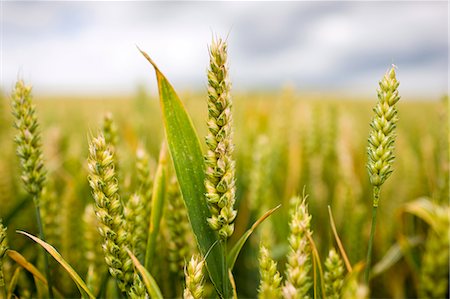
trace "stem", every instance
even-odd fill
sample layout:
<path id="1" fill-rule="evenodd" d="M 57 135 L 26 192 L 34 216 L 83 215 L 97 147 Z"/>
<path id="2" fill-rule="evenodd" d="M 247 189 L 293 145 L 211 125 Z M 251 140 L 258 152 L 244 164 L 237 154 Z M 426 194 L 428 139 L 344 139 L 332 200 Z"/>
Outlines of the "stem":
<path id="1" fill-rule="evenodd" d="M 42 249 L 44 254 L 44 263 L 47 281 L 48 283 L 48 292 L 49 298 L 54 298 L 52 286 L 51 274 L 50 272 L 48 256 L 46 251 L 43 247 Z M 35 197 L 34 203 L 35 201 L 35 208 L 37 224 L 38 224 L 39 234 L 40 239 L 45 242 L 45 237 L 42 223 L 41 218 L 40 208 L 38 202 Z"/>
<path id="2" fill-rule="evenodd" d="M 378 186 L 374 186 L 373 191 L 373 197 L 372 218 L 372 222 L 370 235 L 369 239 L 367 256 L 366 261 L 366 266 L 364 276 L 365 282 L 368 286 L 369 281 L 369 277 L 370 269 L 372 258 L 372 249 L 376 226 L 376 220 L 378 204 L 380 192 L 380 188 Z"/>
<path id="3" fill-rule="evenodd" d="M 224 264 L 223 269 L 223 273 L 224 291 L 224 295 L 226 299 L 228 295 L 228 274 L 227 255 L 227 239 L 224 239 L 222 243 L 223 243 L 224 252 L 224 256 L 223 260 Z"/>

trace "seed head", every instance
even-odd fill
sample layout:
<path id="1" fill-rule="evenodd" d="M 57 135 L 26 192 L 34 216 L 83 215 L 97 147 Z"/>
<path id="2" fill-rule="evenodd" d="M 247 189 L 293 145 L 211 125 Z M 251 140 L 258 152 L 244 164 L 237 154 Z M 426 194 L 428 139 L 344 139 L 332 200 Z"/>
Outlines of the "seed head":
<path id="1" fill-rule="evenodd" d="M 368 153 L 368 162 L 367 166 L 371 183 L 375 187 L 379 188 L 393 171 L 394 151 L 395 132 L 396 124 L 398 120 L 397 111 L 395 104 L 399 101 L 400 97 L 397 90 L 399 83 L 396 78 L 395 69 L 393 66 L 390 71 L 383 77 L 379 84 L 378 95 L 378 103 L 374 109 L 375 115 L 370 125 L 371 129 L 368 141 L 369 143 L 367 151 Z"/>
<path id="2" fill-rule="evenodd" d="M 134 272 L 133 263 L 127 252 L 126 248 L 131 248 L 130 241 L 124 216 L 124 209 L 118 193 L 118 184 L 114 164 L 114 157 L 111 148 L 106 142 L 102 134 L 90 141 L 89 150 L 88 166 L 89 174 L 88 179 L 96 205 L 96 214 L 101 224 L 99 230 L 104 240 L 103 247 L 106 262 L 109 267 L 110 274 L 118 281 L 118 286 L 122 292 L 128 292 L 130 297 L 144 295 L 145 293 L 142 283 L 138 275 Z"/>
<path id="3" fill-rule="evenodd" d="M 211 217 L 207 220 L 212 229 L 218 231 L 219 236 L 223 241 L 231 236 L 234 230 L 234 221 L 237 213 L 234 209 L 235 197 L 235 164 L 232 158 L 233 149 L 232 138 L 232 116 L 231 111 L 232 103 L 230 95 L 231 84 L 228 79 L 227 50 L 227 44 L 220 39 L 213 40 L 210 50 L 210 68 L 208 71 L 208 119 L 207 123 L 209 132 L 206 138 L 206 142 L 208 149 L 206 156 L 205 155 L 206 175 L 205 183 L 206 189 L 206 197 L 211 213 Z"/>
<path id="4" fill-rule="evenodd" d="M 290 234 L 289 239 L 290 250 L 287 258 L 286 273 L 287 280 L 283 289 L 283 294 L 289 298 L 309 298 L 308 294 L 312 284 L 311 277 L 308 275 L 312 267 L 311 256 L 311 248 L 308 236 L 311 236 L 310 225 L 311 217 L 309 214 L 305 196 L 301 201 L 299 197 L 295 197 L 293 201 L 295 207 L 290 224 Z M 291 297 L 294 289 L 296 296 Z"/>
<path id="5" fill-rule="evenodd" d="M 125 209 L 125 216 L 127 225 L 127 229 L 130 236 L 130 241 L 132 250 L 134 254 L 140 261 L 144 260 L 147 242 L 147 235 L 149 223 L 147 216 L 145 202 L 142 197 L 139 193 L 134 193 L 128 200 Z"/>
<path id="6" fill-rule="evenodd" d="M 32 196 L 35 201 L 38 201 L 43 188 L 46 174 L 44 166 L 42 150 L 41 139 L 38 127 L 39 127 L 34 105 L 32 103 L 31 90 L 31 86 L 25 86 L 24 82 L 20 80 L 16 84 L 15 88 L 12 94 L 12 113 L 14 117 L 14 126 L 18 131 L 15 137 L 15 141 L 17 145 L 16 153 L 20 160 L 22 170 L 22 174 L 21 178 L 28 193 Z"/>
<path id="7" fill-rule="evenodd" d="M 277 264 L 270 256 L 269 250 L 261 244 L 260 249 L 260 256 L 259 261 L 260 273 L 261 277 L 260 284 L 258 292 L 258 299 L 274 299 L 281 298 L 281 281 L 282 279 L 279 272 L 277 270 Z"/>
<path id="8" fill-rule="evenodd" d="M 198 299 L 203 298 L 204 288 L 204 273 L 203 275 L 204 261 L 199 257 L 193 256 L 188 264 L 185 269 L 186 285 L 184 292 L 184 299 Z"/>
<path id="9" fill-rule="evenodd" d="M 334 249 L 331 249 L 327 258 L 325 262 L 325 272 L 324 276 L 326 297 L 332 299 L 337 299 L 341 298 L 341 292 L 344 282 L 344 272 L 343 263 L 341 259 Z"/>

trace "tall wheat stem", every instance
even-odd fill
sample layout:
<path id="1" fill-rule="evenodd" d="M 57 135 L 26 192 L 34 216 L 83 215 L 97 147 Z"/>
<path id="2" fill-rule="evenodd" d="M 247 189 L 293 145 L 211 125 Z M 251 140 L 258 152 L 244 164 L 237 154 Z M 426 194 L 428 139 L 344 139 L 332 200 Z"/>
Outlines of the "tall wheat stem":
<path id="1" fill-rule="evenodd" d="M 373 241 L 375 233 L 376 226 L 377 212 L 378 205 L 373 205 L 372 210 L 372 221 L 370 234 L 369 238 L 368 249 L 366 260 L 366 266 L 365 270 L 364 277 L 366 284 L 368 284 L 369 278 L 370 266 L 372 258 L 372 253 Z M 378 203 L 379 197 L 379 188 L 374 186 L 373 191 L 373 197 L 374 203 L 376 202 Z"/>
<path id="2" fill-rule="evenodd" d="M 52 284 L 51 271 L 50 273 L 48 254 L 44 248 L 41 249 L 43 249 L 44 261 L 44 265 L 46 273 L 48 284 L 48 290 L 49 298 L 53 298 L 54 297 L 52 288 Z M 39 236 L 41 240 L 45 241 L 45 236 L 44 232 L 41 218 L 41 214 L 39 205 L 35 204 L 35 211 L 38 228 L 39 232 Z"/>

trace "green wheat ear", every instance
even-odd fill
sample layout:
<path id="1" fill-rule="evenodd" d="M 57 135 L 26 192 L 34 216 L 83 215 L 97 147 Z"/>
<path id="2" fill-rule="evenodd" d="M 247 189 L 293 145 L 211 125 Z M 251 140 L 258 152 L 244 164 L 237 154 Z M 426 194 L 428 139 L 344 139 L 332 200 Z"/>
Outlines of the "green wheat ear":
<path id="1" fill-rule="evenodd" d="M 397 89 L 399 84 L 396 78 L 395 68 L 393 66 L 390 71 L 383 77 L 379 84 L 378 95 L 378 102 L 374 109 L 375 115 L 370 125 L 371 129 L 368 140 L 369 144 L 367 149 L 368 155 L 368 162 L 367 167 L 371 183 L 378 190 L 388 177 L 389 177 L 393 170 L 394 152 L 394 145 L 396 124 L 398 120 L 397 111 L 395 104 L 400 100 Z M 378 196 L 374 200 L 374 206 L 378 206 Z"/>
<path id="2" fill-rule="evenodd" d="M 20 80 L 16 84 L 15 88 L 12 94 L 12 113 L 14 117 L 14 126 L 18 131 L 15 137 L 15 141 L 17 145 L 17 154 L 19 158 L 22 169 L 22 180 L 27 191 L 38 205 L 46 177 L 46 172 L 44 168 L 43 156 L 42 152 L 41 139 L 38 127 L 39 127 L 34 105 L 31 100 L 31 86 L 25 86 L 24 82 Z"/>
<path id="3" fill-rule="evenodd" d="M 38 122 L 34 105 L 32 104 L 31 87 L 25 85 L 23 81 L 19 80 L 16 84 L 12 94 L 12 113 L 14 117 L 14 126 L 18 131 L 15 137 L 15 141 L 17 145 L 16 152 L 21 164 L 22 173 L 21 177 L 26 190 L 33 198 L 40 239 L 46 240 L 44 232 L 42 217 L 40 208 L 43 188 L 45 187 L 46 173 L 43 158 L 41 139 Z M 44 249 L 44 263 L 48 282 L 47 286 L 48 290 L 48 296 L 53 297 L 52 281 L 50 271 L 48 257 Z"/>
<path id="4" fill-rule="evenodd" d="M 219 236 L 223 241 L 230 237 L 234 231 L 234 223 L 237 213 L 234 209 L 235 197 L 235 163 L 232 156 L 234 146 L 232 142 L 232 102 L 230 94 L 231 85 L 228 78 L 227 49 L 227 43 L 219 39 L 213 41 L 210 48 L 210 67 L 208 71 L 208 119 L 207 123 L 209 132 L 206 138 L 206 142 L 208 149 L 205 159 L 206 169 L 206 177 L 205 181 L 206 193 L 206 197 L 211 213 L 211 217 L 207 220 L 213 230 L 218 231 Z"/>
<path id="5" fill-rule="evenodd" d="M 200 299 L 204 297 L 204 273 L 203 275 L 204 261 L 198 256 L 192 256 L 192 257 L 185 269 L 185 273 L 186 285 L 183 296 L 184 299 Z"/>
<path id="6" fill-rule="evenodd" d="M 270 256 L 270 252 L 265 246 L 261 245 L 260 250 L 259 264 L 260 272 L 261 277 L 260 284 L 258 291 L 258 299 L 274 299 L 281 298 L 281 282 L 282 278 L 280 274 L 277 270 L 277 264 Z"/>
<path id="7" fill-rule="evenodd" d="M 398 120 L 397 111 L 395 104 L 400 100 L 397 89 L 399 84 L 396 78 L 395 67 L 393 66 L 385 75 L 379 84 L 379 89 L 377 90 L 378 98 L 378 102 L 373 110 L 375 115 L 370 124 L 371 128 L 368 140 L 368 158 L 367 167 L 371 183 L 373 187 L 372 220 L 371 230 L 369 238 L 368 248 L 366 260 L 366 266 L 364 276 L 367 285 L 369 281 L 369 277 L 372 255 L 372 248 L 376 225 L 377 208 L 379 203 L 380 191 L 381 186 L 393 171 L 395 133 L 396 125 Z"/>
<path id="8" fill-rule="evenodd" d="M 325 262 L 325 272 L 324 277 L 326 297 L 330 299 L 337 299 L 341 298 L 341 293 L 344 283 L 344 269 L 342 260 L 335 250 L 331 249 L 327 258 Z"/>
<path id="9" fill-rule="evenodd" d="M 124 208 L 118 192 L 118 184 L 114 162 L 114 155 L 111 148 L 106 142 L 102 134 L 90 140 L 89 149 L 88 167 L 89 173 L 88 179 L 96 205 L 96 214 L 100 223 L 99 231 L 103 238 L 103 249 L 107 265 L 108 264 L 110 274 L 117 280 L 120 290 L 133 298 L 139 298 L 145 296 L 145 292 L 144 287 L 137 273 L 134 272 L 133 263 L 126 249 L 130 247 L 130 237 L 127 232 L 127 227 L 124 214 Z"/>
<path id="10" fill-rule="evenodd" d="M 305 195 L 302 199 L 296 197 L 292 199 L 294 205 L 290 225 L 290 234 L 288 239 L 290 247 L 290 250 L 287 257 L 286 270 L 286 282 L 282 289 L 283 297 L 288 299 L 299 298 L 309 298 L 309 291 L 313 283 L 310 274 L 310 270 L 312 269 L 311 248 L 308 237 L 312 235 L 310 228 L 311 216 L 308 211 L 308 206 L 306 201 L 307 197 Z"/>

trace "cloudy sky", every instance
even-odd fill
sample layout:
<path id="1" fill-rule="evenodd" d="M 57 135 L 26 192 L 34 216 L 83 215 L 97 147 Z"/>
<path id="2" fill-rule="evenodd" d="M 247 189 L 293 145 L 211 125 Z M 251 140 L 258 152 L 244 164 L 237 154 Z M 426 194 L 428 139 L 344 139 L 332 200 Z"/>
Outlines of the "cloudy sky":
<path id="1" fill-rule="evenodd" d="M 205 72 L 208 63 L 207 48 L 213 35 L 228 36 L 231 73 L 234 88 L 238 90 L 257 89 L 277 89 L 289 83 L 299 90 L 328 91 L 351 91 L 355 93 L 373 94 L 378 81 L 391 64 L 397 65 L 402 94 L 406 96 L 431 94 L 435 99 L 448 90 L 448 24 L 449 10 L 447 1 L 433 2 L 360 2 L 324 1 L 272 2 L 87 2 L 72 1 L 23 2 L 1 1 L 1 87 L 9 91 L 17 77 L 21 77 L 33 84 L 35 92 L 50 93 L 121 93 L 134 92 L 138 84 L 145 84 L 151 90 L 155 90 L 154 75 L 150 67 L 137 51 L 135 44 L 148 52 L 177 89 L 200 89 L 206 86 Z"/>

